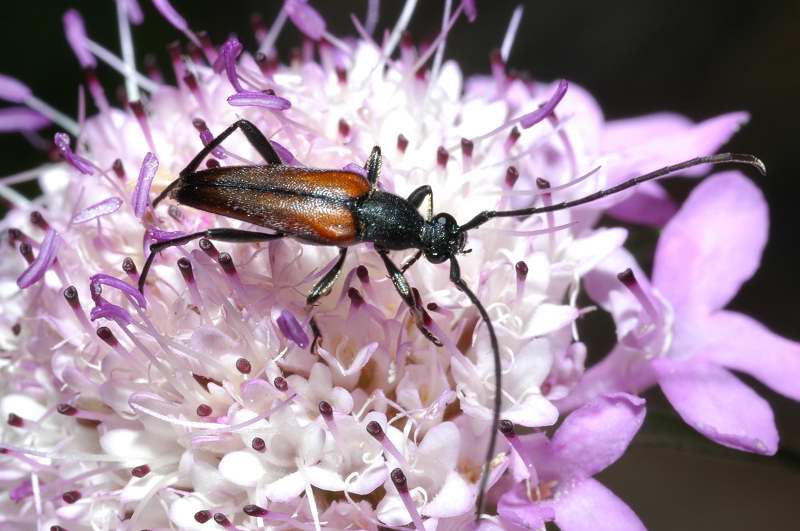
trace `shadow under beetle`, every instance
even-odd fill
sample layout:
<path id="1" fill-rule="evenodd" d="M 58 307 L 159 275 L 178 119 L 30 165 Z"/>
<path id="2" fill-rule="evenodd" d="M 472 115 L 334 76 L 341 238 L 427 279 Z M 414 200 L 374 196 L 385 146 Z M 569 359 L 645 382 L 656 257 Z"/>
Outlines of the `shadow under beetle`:
<path id="1" fill-rule="evenodd" d="M 139 290 L 143 291 L 147 275 L 155 257 L 161 250 L 200 238 L 235 243 L 258 242 L 288 237 L 304 243 L 339 247 L 339 256 L 334 266 L 310 290 L 305 303 L 310 306 L 329 292 L 341 272 L 349 246 L 366 242 L 374 244 L 398 293 L 408 306 L 418 328 L 427 339 L 441 347 L 441 342 L 426 328 L 426 312 L 418 303 L 404 275 L 405 271 L 423 255 L 433 264 L 450 260 L 450 281 L 474 303 L 487 327 L 494 358 L 495 391 L 492 429 L 476 504 L 478 518 L 482 511 L 490 464 L 495 451 L 501 404 L 501 366 L 497 338 L 491 321 L 482 303 L 462 279 L 456 255 L 463 254 L 469 231 L 497 217 L 518 217 L 561 210 L 591 202 L 648 181 L 697 165 L 726 163 L 749 164 L 765 174 L 764 164 L 753 155 L 727 153 L 695 158 L 648 173 L 578 199 L 545 206 L 502 211 L 486 210 L 461 226 L 449 213 L 433 214 L 432 189 L 427 185 L 420 186 L 406 198 L 376 189 L 382 161 L 380 148 L 375 146 L 365 164 L 366 176 L 346 170 L 318 169 L 285 166 L 266 138 L 253 123 L 243 119 L 236 122 L 207 144 L 153 202 L 153 208 L 167 196 L 184 205 L 275 230 L 271 233 L 225 228 L 215 228 L 152 244 L 139 281 Z M 267 165 L 213 167 L 197 171 L 202 161 L 236 130 L 240 129 Z M 389 256 L 390 250 L 417 250 L 402 266 L 398 267 Z M 321 336 L 313 317 L 310 322 L 314 336 L 312 352 Z M 424 217 L 418 210 L 424 205 Z"/>

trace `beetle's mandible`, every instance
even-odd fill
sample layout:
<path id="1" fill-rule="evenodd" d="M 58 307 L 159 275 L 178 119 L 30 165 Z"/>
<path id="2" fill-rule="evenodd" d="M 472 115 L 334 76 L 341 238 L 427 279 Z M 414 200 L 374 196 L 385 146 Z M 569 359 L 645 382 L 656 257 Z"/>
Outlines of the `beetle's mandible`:
<path id="1" fill-rule="evenodd" d="M 342 270 L 348 246 L 371 241 L 379 254 L 398 293 L 407 305 L 420 332 L 437 346 L 442 344 L 425 326 L 426 312 L 418 303 L 403 273 L 422 256 L 434 264 L 450 260 L 450 280 L 476 307 L 487 327 L 494 356 L 495 393 L 492 429 L 476 504 L 480 516 L 489 472 L 489 464 L 494 456 L 502 397 L 501 369 L 498 344 L 493 325 L 482 303 L 462 279 L 457 255 L 463 253 L 469 231 L 497 217 L 519 217 L 561 210 L 591 202 L 642 183 L 697 165 L 726 163 L 749 164 L 765 174 L 763 162 L 751 155 L 730 153 L 699 157 L 662 168 L 575 200 L 545 206 L 503 211 L 485 210 L 461 226 L 449 213 L 433 214 L 432 189 L 426 185 L 419 187 L 406 198 L 376 189 L 382 163 L 380 147 L 374 147 L 365 165 L 366 175 L 343 170 L 315 169 L 286 166 L 263 134 L 249 121 L 239 120 L 206 145 L 153 202 L 153 207 L 168 196 L 185 205 L 271 229 L 273 233 L 224 228 L 214 228 L 153 244 L 140 276 L 139 289 L 143 291 L 148 273 L 155 257 L 161 250 L 200 238 L 237 243 L 266 241 L 286 237 L 310 244 L 336 246 L 340 248 L 337 262 L 310 290 L 306 302 L 309 307 L 330 290 Z M 203 160 L 236 130 L 240 129 L 267 165 L 214 167 L 197 171 Z M 389 256 L 390 251 L 415 249 L 411 258 L 398 267 Z M 320 339 L 320 332 L 312 318 L 311 326 L 314 333 L 313 350 Z"/>

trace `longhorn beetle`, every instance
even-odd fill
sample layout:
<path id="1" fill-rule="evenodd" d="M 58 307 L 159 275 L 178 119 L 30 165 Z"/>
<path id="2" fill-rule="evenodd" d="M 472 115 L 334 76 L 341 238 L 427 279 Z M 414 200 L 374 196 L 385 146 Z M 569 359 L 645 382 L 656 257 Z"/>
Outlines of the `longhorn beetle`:
<path id="1" fill-rule="evenodd" d="M 464 253 L 468 232 L 497 217 L 519 217 L 561 210 L 591 202 L 648 181 L 697 165 L 726 163 L 749 164 L 765 174 L 764 164 L 753 155 L 728 153 L 695 158 L 656 170 L 578 199 L 545 206 L 502 211 L 485 210 L 461 226 L 449 213 L 433 214 L 432 189 L 427 185 L 420 186 L 406 198 L 376 189 L 382 162 L 380 147 L 375 146 L 365 164 L 366 175 L 344 170 L 301 168 L 284 165 L 270 143 L 254 124 L 243 119 L 236 122 L 207 144 L 153 202 L 153 208 L 167 196 L 187 206 L 258 225 L 276 231 L 272 233 L 225 228 L 214 228 L 152 244 L 139 281 L 139 290 L 143 291 L 147 275 L 155 257 L 162 250 L 201 238 L 235 243 L 258 242 L 287 237 L 309 244 L 339 247 L 339 256 L 334 266 L 310 290 L 305 303 L 310 306 L 330 291 L 341 271 L 349 246 L 366 242 L 374 244 L 398 293 L 407 305 L 421 333 L 439 347 L 441 343 L 425 326 L 426 314 L 417 301 L 403 273 L 423 255 L 434 264 L 450 261 L 450 280 L 476 307 L 487 327 L 494 358 L 495 391 L 492 429 L 476 504 L 479 518 L 483 508 L 484 494 L 495 449 L 501 404 L 501 368 L 497 337 L 485 307 L 462 279 L 456 255 Z M 201 161 L 238 128 L 265 161 L 267 165 L 214 167 L 197 171 Z M 399 268 L 391 259 L 388 252 L 409 249 L 417 251 Z M 310 324 L 314 336 L 312 352 L 321 333 L 312 317 Z M 426 214 L 424 218 L 418 211 L 424 202 Z"/>

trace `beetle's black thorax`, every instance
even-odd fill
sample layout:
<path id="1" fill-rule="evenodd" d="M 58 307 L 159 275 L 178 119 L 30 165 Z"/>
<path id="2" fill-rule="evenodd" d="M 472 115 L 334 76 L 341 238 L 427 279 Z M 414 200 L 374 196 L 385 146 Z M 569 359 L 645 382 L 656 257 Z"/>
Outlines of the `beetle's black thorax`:
<path id="1" fill-rule="evenodd" d="M 416 208 L 403 198 L 386 192 L 375 191 L 357 204 L 356 209 L 359 228 L 359 240 L 373 243 L 382 248 L 389 250 L 400 250 L 421 247 L 421 234 L 425 221 Z"/>

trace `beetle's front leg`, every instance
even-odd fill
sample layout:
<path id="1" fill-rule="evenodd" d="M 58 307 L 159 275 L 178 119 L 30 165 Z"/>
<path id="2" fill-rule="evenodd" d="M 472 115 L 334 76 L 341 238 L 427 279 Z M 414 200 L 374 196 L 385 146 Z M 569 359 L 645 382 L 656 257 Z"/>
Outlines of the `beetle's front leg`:
<path id="1" fill-rule="evenodd" d="M 377 250 L 382 259 L 389 275 L 398 293 L 408 306 L 415 321 L 417 327 L 427 339 L 438 346 L 442 346 L 442 342 L 428 330 L 425 324 L 425 313 L 416 303 L 414 296 L 406 278 L 403 273 L 390 259 L 386 250 Z"/>
<path id="2" fill-rule="evenodd" d="M 347 252 L 347 247 L 342 247 L 339 251 L 339 258 L 331 269 L 313 286 L 308 295 L 306 301 L 306 305 L 308 309 L 315 304 L 316 301 L 329 293 L 333 285 L 340 275 Z M 318 345 L 321 344 L 322 336 L 315 319 L 312 317 L 310 322 L 313 338 L 310 349 L 311 353 L 315 353 Z"/>

